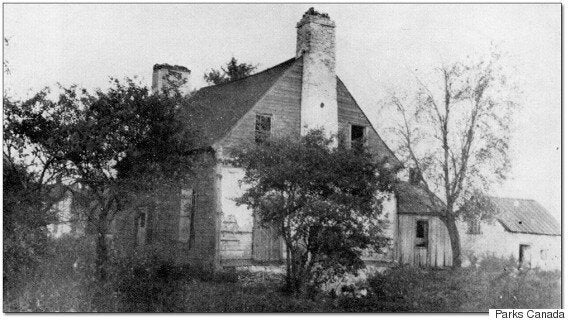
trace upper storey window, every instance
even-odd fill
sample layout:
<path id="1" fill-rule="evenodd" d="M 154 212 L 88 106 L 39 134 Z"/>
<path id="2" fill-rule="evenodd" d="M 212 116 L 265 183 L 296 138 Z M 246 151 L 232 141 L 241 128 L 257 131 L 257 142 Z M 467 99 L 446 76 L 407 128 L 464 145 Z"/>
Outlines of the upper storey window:
<path id="1" fill-rule="evenodd" d="M 481 223 L 480 219 L 473 219 L 468 222 L 468 229 L 467 233 L 470 234 L 481 234 Z"/>
<path id="2" fill-rule="evenodd" d="M 255 130 L 255 143 L 260 144 L 266 141 L 270 138 L 271 130 L 271 115 L 258 114 L 256 115 Z"/>
<path id="3" fill-rule="evenodd" d="M 365 145 L 366 139 L 366 128 L 365 126 L 355 125 L 351 125 L 350 132 L 350 147 L 353 148 L 358 149 L 356 148 L 361 148 Z"/>

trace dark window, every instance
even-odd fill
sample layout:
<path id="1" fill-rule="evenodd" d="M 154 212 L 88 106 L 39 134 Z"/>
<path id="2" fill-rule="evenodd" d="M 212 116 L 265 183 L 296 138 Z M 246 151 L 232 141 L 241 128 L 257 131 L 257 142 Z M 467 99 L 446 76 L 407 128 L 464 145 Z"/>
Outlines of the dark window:
<path id="1" fill-rule="evenodd" d="M 362 148 L 364 145 L 365 141 L 365 137 L 366 127 L 358 125 L 351 125 L 351 130 L 350 134 L 351 142 L 351 148 Z"/>
<path id="2" fill-rule="evenodd" d="M 416 246 L 421 247 L 427 247 L 428 233 L 428 221 L 424 220 L 420 220 L 416 221 Z"/>
<path id="3" fill-rule="evenodd" d="M 142 212 L 141 211 L 139 218 L 139 224 L 140 228 L 145 228 L 146 224 L 146 213 Z"/>
<path id="4" fill-rule="evenodd" d="M 521 265 L 528 264 L 530 258 L 529 255 L 530 245 L 520 244 L 519 247 L 519 264 Z"/>
<path id="5" fill-rule="evenodd" d="M 271 129 L 271 116 L 269 115 L 258 115 L 260 114 L 256 115 L 255 132 L 255 143 L 260 144 L 267 141 L 270 137 Z"/>
<path id="6" fill-rule="evenodd" d="M 467 223 L 469 224 L 467 233 L 470 234 L 481 234 L 481 223 L 480 219 L 474 219 L 472 220 L 471 220 Z"/>

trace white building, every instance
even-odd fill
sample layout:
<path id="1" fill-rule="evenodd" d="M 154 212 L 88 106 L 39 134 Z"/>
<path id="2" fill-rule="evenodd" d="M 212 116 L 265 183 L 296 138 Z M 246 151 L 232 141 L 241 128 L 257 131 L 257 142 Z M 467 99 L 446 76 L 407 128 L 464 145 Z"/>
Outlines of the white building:
<path id="1" fill-rule="evenodd" d="M 521 266 L 535 267 L 547 270 L 561 269 L 561 228 L 559 223 L 547 210 L 534 200 L 507 198 L 489 197 L 490 201 L 496 209 L 495 218 L 490 220 L 481 220 L 459 224 L 463 256 L 467 259 L 470 255 L 479 259 L 487 256 L 491 256 L 515 259 Z"/>

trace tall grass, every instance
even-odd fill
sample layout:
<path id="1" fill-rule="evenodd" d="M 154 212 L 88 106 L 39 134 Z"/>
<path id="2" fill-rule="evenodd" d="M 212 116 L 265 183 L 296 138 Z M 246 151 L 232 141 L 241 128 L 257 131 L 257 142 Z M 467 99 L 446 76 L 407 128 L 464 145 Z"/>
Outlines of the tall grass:
<path id="1" fill-rule="evenodd" d="M 105 283 L 94 278 L 94 245 L 90 239 L 65 238 L 52 242 L 50 255 L 41 258 L 41 263 L 33 275 L 22 273 L 16 277 L 5 279 L 4 290 L 4 312 L 57 312 L 310 312 L 485 312 L 491 308 L 559 308 L 561 304 L 560 273 L 516 268 L 513 262 L 496 259 L 483 260 L 479 268 L 445 269 L 417 269 L 405 267 L 395 268 L 371 276 L 359 285 L 363 289 L 353 289 L 338 297 L 332 297 L 322 292 L 311 299 L 300 296 L 289 296 L 280 291 L 283 275 L 278 273 L 227 270 L 220 273 L 189 266 L 176 266 L 160 260 L 155 256 L 134 256 L 130 258 L 113 258 L 108 266 L 109 276 Z"/>
<path id="2" fill-rule="evenodd" d="M 518 269 L 515 262 L 493 258 L 486 258 L 479 267 L 452 269 L 422 269 L 403 267 L 388 270 L 384 273 L 378 273 L 368 278 L 368 295 L 358 298 L 351 296 L 343 296 L 339 302 L 340 306 L 347 311 L 365 312 L 486 312 L 490 309 L 497 308 L 561 308 L 561 295 L 560 272 L 547 272 L 534 269 Z"/>

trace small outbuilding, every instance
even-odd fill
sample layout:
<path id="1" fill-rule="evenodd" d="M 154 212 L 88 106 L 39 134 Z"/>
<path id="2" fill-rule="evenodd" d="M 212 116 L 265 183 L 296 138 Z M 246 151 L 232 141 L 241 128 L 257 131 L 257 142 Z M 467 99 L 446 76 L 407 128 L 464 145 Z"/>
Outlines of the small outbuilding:
<path id="1" fill-rule="evenodd" d="M 397 233 L 395 250 L 397 259 L 400 264 L 424 267 L 425 266 L 441 267 L 452 265 L 452 253 L 450 240 L 447 228 L 442 218 L 444 211 L 444 206 L 443 202 L 412 179 L 408 182 L 402 182 L 396 185 L 397 214 Z"/>
<path id="2" fill-rule="evenodd" d="M 516 260 L 520 266 L 525 266 L 547 270 L 561 270 L 561 227 L 559 222 L 542 206 L 534 200 L 510 198 L 488 197 L 494 209 L 493 218 L 482 220 L 473 220 L 460 224 L 460 231 L 462 250 L 466 263 L 470 257 L 479 259 L 488 256 L 493 256 Z"/>

